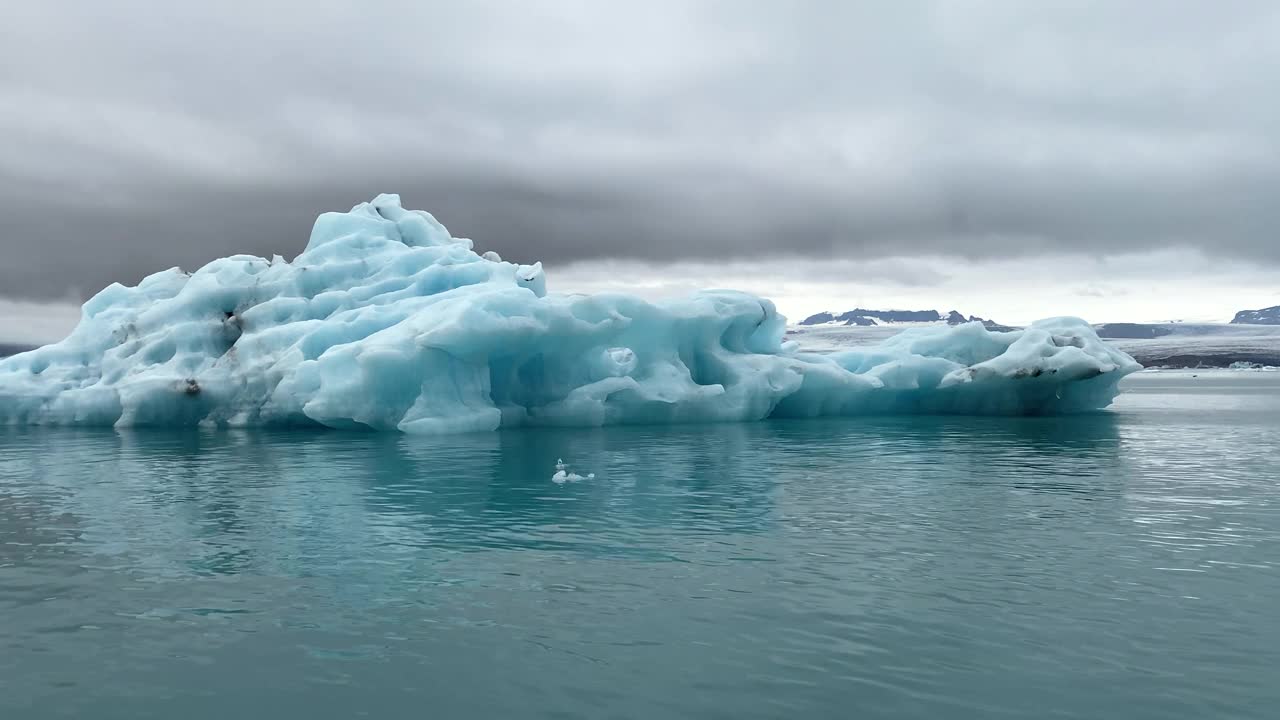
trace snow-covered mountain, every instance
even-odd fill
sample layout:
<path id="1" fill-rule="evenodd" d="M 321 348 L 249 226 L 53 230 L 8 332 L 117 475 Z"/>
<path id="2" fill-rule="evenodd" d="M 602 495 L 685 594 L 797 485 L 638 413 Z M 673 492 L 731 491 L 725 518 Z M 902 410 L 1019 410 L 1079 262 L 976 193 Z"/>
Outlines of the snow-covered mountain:
<path id="1" fill-rule="evenodd" d="M 1107 323 L 1093 326 L 1096 332 L 1105 342 L 1118 348 L 1148 367 L 1198 368 L 1227 367 L 1237 364 L 1280 366 L 1280 325 L 1172 323 Z M 905 323 L 861 326 L 830 323 L 805 327 L 793 326 L 788 330 L 788 338 L 797 341 L 804 350 L 812 352 L 835 352 L 882 343 L 906 329 L 920 325 Z"/>
<path id="2" fill-rule="evenodd" d="M 876 310 L 857 308 L 841 313 L 823 312 L 812 315 L 797 324 L 804 326 L 829 325 L 858 326 L 873 326 L 928 323 L 944 323 L 950 325 L 957 325 L 969 322 L 980 322 L 990 329 L 997 330 L 1010 329 L 993 321 L 971 315 L 966 317 L 954 309 L 945 315 L 935 310 Z"/>
<path id="3" fill-rule="evenodd" d="M 1150 339 L 1162 337 L 1172 334 L 1174 330 L 1174 324 L 1124 323 L 1106 323 L 1093 326 L 1102 339 Z"/>
<path id="4" fill-rule="evenodd" d="M 1254 310 L 1243 310 L 1237 313 L 1231 322 L 1235 324 L 1272 325 L 1280 325 L 1280 306 L 1273 306 L 1271 307 Z"/>

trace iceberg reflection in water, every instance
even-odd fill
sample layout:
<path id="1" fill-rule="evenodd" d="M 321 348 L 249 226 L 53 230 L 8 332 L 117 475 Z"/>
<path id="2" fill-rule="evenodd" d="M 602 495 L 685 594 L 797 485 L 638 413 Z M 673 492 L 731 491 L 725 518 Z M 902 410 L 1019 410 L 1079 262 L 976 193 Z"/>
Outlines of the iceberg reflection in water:
<path id="1" fill-rule="evenodd" d="M 1062 717 L 1188 718 L 1214 714 L 1267 719 L 1280 699 L 1274 598 L 1280 595 L 1280 490 L 1273 481 L 1274 439 L 1280 424 L 1280 379 L 1261 372 L 1216 377 L 1135 376 L 1113 412 L 1050 418 L 890 417 L 707 425 L 513 430 L 439 438 L 403 434 L 312 431 L 0 429 L 0 673 L 0 715 L 117 717 L 408 716 L 429 708 L 441 717 L 949 717 L 1038 717 L 1049 707 Z M 559 485 L 548 480 L 557 458 L 596 479 Z"/>

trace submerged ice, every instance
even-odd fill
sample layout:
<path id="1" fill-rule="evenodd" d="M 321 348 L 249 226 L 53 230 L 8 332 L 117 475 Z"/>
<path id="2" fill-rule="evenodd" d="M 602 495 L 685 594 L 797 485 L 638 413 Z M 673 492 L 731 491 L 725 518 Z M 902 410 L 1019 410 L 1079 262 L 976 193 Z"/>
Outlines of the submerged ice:
<path id="1" fill-rule="evenodd" d="M 1129 356 L 1101 342 L 1087 323 L 1070 317 L 1045 320 L 1017 332 L 990 332 L 980 324 L 908 330 L 880 345 L 830 354 L 807 353 L 785 338 L 785 320 L 768 300 L 738 292 L 710 290 L 679 301 L 652 303 L 625 294 L 549 295 L 542 266 L 506 263 L 494 253 L 476 254 L 469 239 L 455 238 L 428 213 L 403 209 L 396 195 L 382 195 L 347 212 L 320 215 L 305 250 L 291 262 L 241 255 L 218 259 L 190 274 L 175 268 L 149 276 L 133 288 L 113 283 L 84 304 L 79 325 L 61 342 L 0 361 L 0 421 L 11 423 L 105 425 L 311 425 L 442 434 L 512 426 L 745 421 L 767 418 L 900 413 L 1041 414 L 1094 410 L 1109 405 L 1123 376 L 1140 368 Z"/>

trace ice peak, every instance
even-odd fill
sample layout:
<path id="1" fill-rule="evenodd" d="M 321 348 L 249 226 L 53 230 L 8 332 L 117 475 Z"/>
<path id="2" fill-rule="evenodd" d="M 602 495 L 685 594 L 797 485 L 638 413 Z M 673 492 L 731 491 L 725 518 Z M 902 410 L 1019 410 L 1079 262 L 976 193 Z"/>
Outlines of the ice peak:
<path id="1" fill-rule="evenodd" d="M 402 207 L 399 194 L 379 194 L 372 201 L 356 205 L 347 213 L 326 212 L 317 218 L 304 253 L 334 242 L 344 242 L 350 244 L 373 237 L 399 243 L 411 247 L 441 247 L 456 245 L 471 250 L 472 242 L 464 238 L 452 238 L 446 227 L 425 211 L 406 210 Z"/>

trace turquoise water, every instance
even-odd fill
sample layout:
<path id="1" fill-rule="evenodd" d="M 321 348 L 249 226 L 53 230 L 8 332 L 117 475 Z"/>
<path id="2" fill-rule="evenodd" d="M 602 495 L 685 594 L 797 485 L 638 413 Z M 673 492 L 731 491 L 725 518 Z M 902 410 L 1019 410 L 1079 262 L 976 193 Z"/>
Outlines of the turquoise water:
<path id="1" fill-rule="evenodd" d="M 355 433 L 163 432 L 0 430 L 0 718 L 454 717 L 679 718 L 1272 718 L 1280 699 L 1280 372 L 1139 375 L 1111 413 L 1058 419 L 894 418 L 697 427 L 511 432 L 441 439 Z M 591 481 L 552 483 L 559 456 Z"/>

